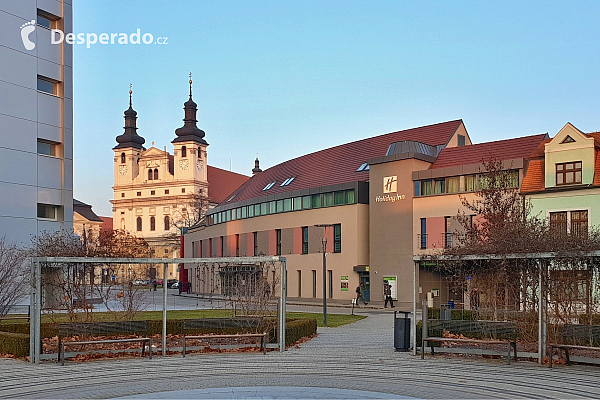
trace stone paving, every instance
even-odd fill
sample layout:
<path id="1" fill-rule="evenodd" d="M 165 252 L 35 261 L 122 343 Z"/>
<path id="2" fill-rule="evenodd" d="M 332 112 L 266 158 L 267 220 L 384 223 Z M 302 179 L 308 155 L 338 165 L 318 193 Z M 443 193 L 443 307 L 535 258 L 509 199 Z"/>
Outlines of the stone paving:
<path id="1" fill-rule="evenodd" d="M 589 366 L 558 366 L 552 369 L 525 360 L 508 365 L 502 360 L 491 360 L 480 357 L 471 358 L 436 356 L 423 360 L 408 353 L 395 352 L 393 348 L 393 314 L 374 310 L 367 312 L 369 317 L 356 323 L 336 328 L 319 328 L 318 337 L 285 352 L 210 354 L 195 355 L 184 358 L 180 356 L 95 361 L 82 363 L 69 362 L 64 367 L 50 361 L 35 366 L 17 360 L 0 359 L 0 398 L 114 398 L 154 393 L 152 398 L 170 398 L 166 392 L 187 391 L 188 397 L 209 398 L 213 397 L 228 398 L 326 398 L 331 389 L 381 393 L 381 399 L 393 395 L 421 398 L 600 398 L 600 368 Z M 232 387 L 231 395 L 216 396 L 219 388 L 228 392 Z M 295 387 L 292 395 L 286 396 L 284 388 Z M 273 388 L 266 393 L 255 388 Z M 349 391 L 348 397 L 356 398 Z M 248 395 L 237 395 L 245 391 Z"/>

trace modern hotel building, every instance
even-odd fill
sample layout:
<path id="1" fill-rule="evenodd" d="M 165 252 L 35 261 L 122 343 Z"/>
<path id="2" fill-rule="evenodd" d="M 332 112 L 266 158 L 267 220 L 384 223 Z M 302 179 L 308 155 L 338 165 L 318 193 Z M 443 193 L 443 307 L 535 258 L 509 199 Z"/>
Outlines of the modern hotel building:
<path id="1" fill-rule="evenodd" d="M 21 245 L 30 243 L 31 236 L 47 230 L 71 229 L 73 217 L 73 111 L 72 46 L 64 44 L 50 44 L 50 28 L 72 33 L 72 6 L 70 0 L 19 0 L 0 2 L 0 26 L 2 30 L 0 37 L 0 160 L 0 192 L 2 196 L 0 203 L 0 236 L 5 235 L 8 241 Z"/>

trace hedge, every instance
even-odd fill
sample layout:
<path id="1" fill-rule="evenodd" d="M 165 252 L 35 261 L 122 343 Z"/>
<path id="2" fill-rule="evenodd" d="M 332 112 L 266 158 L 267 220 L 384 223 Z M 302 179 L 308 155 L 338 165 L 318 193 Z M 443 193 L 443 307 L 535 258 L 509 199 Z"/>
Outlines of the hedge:
<path id="1" fill-rule="evenodd" d="M 477 311 L 473 310 L 451 309 L 451 320 L 477 320 L 478 316 Z M 428 319 L 440 319 L 440 308 L 428 308 Z"/>
<path id="2" fill-rule="evenodd" d="M 594 325 L 600 325 L 600 314 L 589 314 L 583 314 L 579 316 L 579 324 L 583 324 L 586 325 L 590 324 L 590 316 L 591 318 L 591 324 Z"/>
<path id="3" fill-rule="evenodd" d="M 29 335 L 21 333 L 1 332 L 0 330 L 0 353 L 11 354 L 17 357 L 23 357 L 29 355 Z"/>

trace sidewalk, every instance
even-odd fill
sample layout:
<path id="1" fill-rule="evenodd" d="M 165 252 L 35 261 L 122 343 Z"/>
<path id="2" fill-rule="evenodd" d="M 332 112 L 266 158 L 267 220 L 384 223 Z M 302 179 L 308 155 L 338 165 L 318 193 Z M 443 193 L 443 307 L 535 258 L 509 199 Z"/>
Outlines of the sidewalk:
<path id="1" fill-rule="evenodd" d="M 254 396 L 241 388 L 273 387 L 270 398 L 285 387 L 327 388 L 374 392 L 419 398 L 600 398 L 600 368 L 584 366 L 558 366 L 552 369 L 522 360 L 507 366 L 504 360 L 437 356 L 423 360 L 408 353 L 395 352 L 393 348 L 393 317 L 388 312 L 368 311 L 368 317 L 355 323 L 336 328 L 318 327 L 318 337 L 289 349 L 285 353 L 269 352 L 265 355 L 258 353 L 231 353 L 192 355 L 184 358 L 177 354 L 164 358 L 157 356 L 151 360 L 138 358 L 102 360 L 82 363 L 70 362 L 63 367 L 54 363 L 45 363 L 35 366 L 16 360 L 0 358 L 0 398 L 107 398 L 156 393 L 153 398 L 169 398 L 169 394 L 160 392 L 238 387 L 240 393 L 246 393 L 245 398 L 259 398 L 263 392 L 255 392 Z M 293 396 L 300 398 L 323 398 L 314 390 L 303 392 L 299 388 Z M 233 398 L 235 393 L 226 389 L 219 391 L 207 391 L 221 398 Z"/>

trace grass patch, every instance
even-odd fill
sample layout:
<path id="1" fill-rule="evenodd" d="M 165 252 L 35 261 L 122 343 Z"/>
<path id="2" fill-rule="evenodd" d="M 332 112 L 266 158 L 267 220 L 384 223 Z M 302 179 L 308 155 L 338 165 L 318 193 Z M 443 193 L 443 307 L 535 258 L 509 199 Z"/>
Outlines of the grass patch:
<path id="1" fill-rule="evenodd" d="M 167 315 L 168 319 L 186 319 L 209 318 L 229 318 L 234 317 L 233 310 L 221 309 L 209 309 L 205 310 L 168 310 Z M 328 314 L 328 327 L 336 327 L 352 323 L 367 317 L 359 315 L 339 314 Z M 323 326 L 323 313 L 294 312 L 287 312 L 287 318 L 298 319 L 316 319 L 318 326 Z M 110 312 L 93 312 L 93 322 L 104 322 L 120 320 L 120 313 Z M 42 323 L 46 322 L 65 323 L 70 322 L 68 314 L 64 313 L 46 314 L 42 315 Z M 162 320 L 162 311 L 144 311 L 136 314 L 134 320 Z M 0 323 L 14 324 L 19 323 L 28 324 L 27 320 L 7 320 Z"/>

